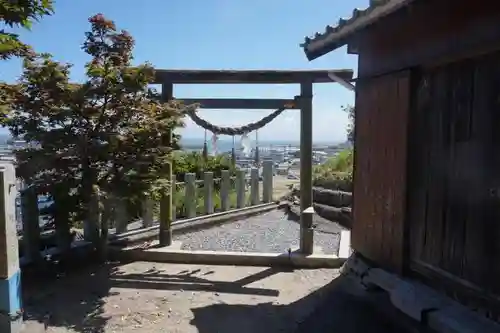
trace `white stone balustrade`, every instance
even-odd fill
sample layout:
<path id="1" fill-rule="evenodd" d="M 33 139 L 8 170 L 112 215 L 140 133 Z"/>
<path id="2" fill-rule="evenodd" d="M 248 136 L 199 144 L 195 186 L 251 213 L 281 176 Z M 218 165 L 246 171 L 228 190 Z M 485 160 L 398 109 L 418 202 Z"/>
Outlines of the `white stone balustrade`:
<path id="1" fill-rule="evenodd" d="M 273 182 L 272 161 L 264 161 L 261 182 L 258 168 L 252 168 L 250 175 L 250 180 L 248 189 L 245 171 L 241 170 L 236 171 L 235 177 L 231 177 L 230 171 L 222 170 L 220 179 L 214 179 L 213 172 L 204 172 L 202 180 L 197 180 L 195 173 L 186 173 L 184 183 L 172 183 L 173 197 L 177 199 L 172 201 L 172 222 L 176 219 L 176 210 L 175 203 L 183 202 L 181 214 L 183 218 L 192 218 L 198 215 L 205 215 L 247 207 L 245 206 L 272 202 Z M 99 244 L 102 231 L 102 215 L 106 215 L 106 223 L 119 234 L 127 231 L 129 223 L 134 222 L 127 212 L 126 202 L 125 198 L 110 197 L 105 200 L 95 195 L 89 210 L 89 217 L 83 224 L 84 240 Z M 25 260 L 31 262 L 39 260 L 40 256 L 39 252 L 41 240 L 40 236 L 39 213 L 37 194 L 32 190 L 25 188 L 21 194 L 21 217 L 24 231 L 22 243 Z M 160 202 L 146 196 L 141 206 L 141 221 L 139 227 L 152 227 L 158 219 Z M 183 196 L 181 201 L 178 196 Z"/>

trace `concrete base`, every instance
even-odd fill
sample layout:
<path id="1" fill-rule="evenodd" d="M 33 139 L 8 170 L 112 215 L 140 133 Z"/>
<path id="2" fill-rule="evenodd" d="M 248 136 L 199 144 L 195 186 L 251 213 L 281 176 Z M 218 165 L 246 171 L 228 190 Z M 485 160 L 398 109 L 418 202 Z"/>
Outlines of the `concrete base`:
<path id="1" fill-rule="evenodd" d="M 321 255 L 330 256 L 325 254 L 324 253 L 323 248 L 319 246 L 313 246 L 313 254 L 317 256 L 320 255 Z M 301 253 L 300 248 L 301 247 L 295 247 L 291 248 L 292 253 Z"/>
<path id="2" fill-rule="evenodd" d="M 314 230 L 312 227 L 310 228 L 301 227 L 300 238 L 300 252 L 306 254 L 312 254 L 314 246 L 313 247 L 314 241 Z"/>
<path id="3" fill-rule="evenodd" d="M 426 286 L 416 282 L 407 280 L 378 268 L 371 267 L 363 260 L 354 253 L 346 262 L 342 270 L 342 274 L 347 274 L 359 280 L 361 284 L 367 287 L 367 290 L 371 290 L 370 286 L 375 286 L 387 292 L 393 305 L 408 316 L 426 325 L 436 332 L 451 333 L 489 333 L 500 332 L 500 326 L 492 321 L 488 320 L 442 294 Z"/>
<path id="4" fill-rule="evenodd" d="M 21 275 L 19 270 L 9 278 L 0 280 L 0 332 L 11 333 L 16 333 L 20 332 L 22 324 L 22 315 L 21 308 L 22 310 L 21 287 Z"/>
<path id="5" fill-rule="evenodd" d="M 300 218 L 301 225 L 300 232 L 300 249 L 301 253 L 306 254 L 313 254 L 314 235 L 313 220 L 314 211 L 313 207 L 309 207 L 302 212 Z"/>
<path id="6" fill-rule="evenodd" d="M 120 249 L 111 250 L 110 253 L 117 259 L 122 259 L 140 261 L 210 265 L 254 266 L 262 267 L 285 266 L 297 268 L 340 268 L 346 260 L 336 256 L 320 254 L 305 255 L 297 252 L 283 253 L 257 253 L 206 251 L 187 251 L 174 249 L 170 248 L 154 248 L 142 249 L 138 248 Z"/>
<path id="7" fill-rule="evenodd" d="M 344 258 L 346 259 L 350 257 L 352 253 L 351 242 L 351 231 L 349 230 L 342 230 L 340 234 L 340 238 L 338 255 L 340 258 Z"/>
<path id="8" fill-rule="evenodd" d="M 23 323 L 22 317 L 15 319 L 10 318 L 10 316 L 5 316 L 4 314 L 0 314 L 0 332 L 5 333 L 20 333 L 22 329 Z"/>
<path id="9" fill-rule="evenodd" d="M 169 246 L 160 246 L 159 240 L 156 240 L 142 244 L 137 245 L 133 245 L 124 250 L 130 250 L 139 249 L 143 250 L 158 249 L 164 249 L 169 251 L 174 250 L 181 250 L 182 245 L 182 241 L 172 241 L 171 245 Z"/>

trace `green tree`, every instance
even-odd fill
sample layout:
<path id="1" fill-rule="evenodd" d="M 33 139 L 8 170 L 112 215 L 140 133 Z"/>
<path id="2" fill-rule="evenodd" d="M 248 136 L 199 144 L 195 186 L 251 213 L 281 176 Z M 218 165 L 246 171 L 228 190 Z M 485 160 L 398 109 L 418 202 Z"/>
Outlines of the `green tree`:
<path id="1" fill-rule="evenodd" d="M 27 29 L 30 29 L 33 21 L 37 20 L 42 17 L 53 13 L 53 0 L 0 0 L 0 24 L 9 28 L 20 27 Z M 24 56 L 30 53 L 31 47 L 20 40 L 18 34 L 7 31 L 4 27 L 0 31 L 0 59 L 7 59 L 16 56 Z"/>
<path id="2" fill-rule="evenodd" d="M 15 1 L 9 0 L 0 0 L 0 60 L 5 60 L 17 56 L 29 56 L 33 54 L 30 46 L 24 43 L 19 39 L 19 35 L 11 31 L 7 31 L 7 27 L 11 29 L 20 27 L 26 29 L 30 29 L 33 21 L 37 20 L 44 16 L 49 15 L 53 13 L 53 0 L 19 0 Z M 7 93 L 7 88 L 4 83 L 0 81 L 0 115 L 5 115 L 8 111 L 9 95 Z"/>
<path id="3" fill-rule="evenodd" d="M 343 110 L 348 113 L 348 117 L 349 121 L 347 129 L 347 139 L 350 143 L 354 143 L 355 133 L 355 107 L 350 105 L 343 107 Z"/>
<path id="4" fill-rule="evenodd" d="M 130 199 L 139 198 L 146 192 L 157 190 L 164 191 L 169 185 L 165 176 L 165 165 L 171 161 L 171 153 L 176 144 L 176 137 L 169 135 L 176 127 L 182 126 L 181 118 L 183 106 L 177 102 L 160 103 L 156 92 L 147 87 L 154 77 L 154 70 L 148 63 L 132 67 L 134 39 L 125 31 L 118 31 L 113 22 L 98 14 L 89 19 L 91 30 L 85 33 L 86 38 L 82 48 L 92 58 L 86 65 L 86 81 L 81 84 L 73 84 L 69 81 L 71 65 L 54 61 L 49 54 L 25 58 L 23 73 L 18 84 L 9 86 L 10 113 L 5 123 L 13 135 L 38 146 L 17 151 L 18 175 L 41 191 L 57 197 L 54 216 L 60 216 L 62 221 L 69 219 L 80 221 L 87 216 L 93 194 L 97 189 L 101 192 Z"/>
<path id="5" fill-rule="evenodd" d="M 232 163 L 230 157 L 225 155 L 209 156 L 206 159 L 201 152 L 176 152 L 174 159 L 174 169 L 173 171 L 178 182 L 185 182 L 185 173 L 195 173 L 197 179 L 203 179 L 203 172 L 213 172 L 215 178 L 221 178 L 221 170 L 230 170 L 232 177 L 235 172 L 235 168 Z"/>

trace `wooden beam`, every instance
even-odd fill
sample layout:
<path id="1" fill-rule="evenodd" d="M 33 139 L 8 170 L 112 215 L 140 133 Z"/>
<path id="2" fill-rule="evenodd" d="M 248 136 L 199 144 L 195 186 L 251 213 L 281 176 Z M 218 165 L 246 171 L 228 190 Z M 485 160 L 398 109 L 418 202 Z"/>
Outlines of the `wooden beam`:
<path id="1" fill-rule="evenodd" d="M 209 109 L 278 109 L 286 105 L 288 109 L 300 109 L 296 102 L 292 99 L 226 99 L 222 98 L 222 99 L 205 98 L 197 99 L 187 99 L 177 98 L 177 100 L 182 101 L 187 105 L 196 103 L 200 104 L 200 108 Z"/>
<path id="2" fill-rule="evenodd" d="M 351 91 L 355 91 L 355 86 L 351 83 L 338 77 L 337 75 L 333 73 L 329 73 L 329 76 L 332 80 L 333 81 L 339 84 L 347 89 Z"/>
<path id="3" fill-rule="evenodd" d="M 308 81 L 314 83 L 331 83 L 331 79 L 328 77 L 328 73 L 333 73 L 344 80 L 351 80 L 353 76 L 353 71 L 349 69 L 331 70 L 167 70 L 157 69 L 155 72 L 155 80 L 152 84 L 160 84 L 165 82 L 169 82 L 175 84 L 238 84 L 282 84 L 293 83 L 298 84 L 304 81 Z"/>

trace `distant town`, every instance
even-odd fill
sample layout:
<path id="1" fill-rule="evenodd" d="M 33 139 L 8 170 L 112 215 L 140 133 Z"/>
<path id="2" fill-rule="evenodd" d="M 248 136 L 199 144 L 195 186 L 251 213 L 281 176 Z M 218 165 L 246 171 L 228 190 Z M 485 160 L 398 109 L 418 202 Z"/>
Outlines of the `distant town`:
<path id="1" fill-rule="evenodd" d="M 262 178 L 262 161 L 267 160 L 272 160 L 274 168 L 274 175 L 296 180 L 300 178 L 300 147 L 296 144 L 285 144 L 281 143 L 277 144 L 266 142 L 267 143 L 249 148 L 242 147 L 241 144 L 235 145 L 236 167 L 245 171 L 247 178 L 250 178 L 250 170 L 255 167 L 259 168 L 260 175 Z M 350 147 L 350 143 L 346 142 L 344 143 L 327 145 L 323 144 L 313 146 L 313 164 L 318 165 L 324 162 L 329 158 Z M 28 147 L 28 144 L 22 140 L 17 140 L 5 135 L 0 135 L 0 160 L 14 162 L 13 150 Z M 184 151 L 202 151 L 203 147 L 203 141 L 193 142 L 195 140 L 189 140 L 190 142 L 181 146 Z M 220 144 L 217 150 L 212 149 L 211 154 L 226 154 L 231 157 L 232 145 L 224 144 Z M 40 195 L 39 200 L 39 207 L 42 208 L 50 204 L 50 199 Z M 19 199 L 16 211 L 19 225 L 17 229 L 21 230 Z M 17 184 L 18 190 L 23 190 L 24 184 L 19 180 Z M 44 225 L 46 222 L 42 216 L 40 225 Z M 255 158 L 258 154 L 258 160 Z"/>
<path id="2" fill-rule="evenodd" d="M 290 170 L 294 170 L 298 171 L 300 167 L 300 146 L 296 143 L 277 143 L 265 142 L 257 147 L 254 142 L 253 147 L 246 149 L 239 144 L 235 145 L 236 165 L 242 169 L 250 169 L 251 167 L 260 166 L 263 160 L 272 160 L 275 167 L 275 174 L 279 174 L 286 175 L 290 174 Z M 313 164 L 317 165 L 322 163 L 329 158 L 334 156 L 352 145 L 348 142 L 336 144 L 319 144 L 313 146 Z M 21 149 L 28 146 L 24 140 L 17 140 L 6 135 L 0 136 L 0 159 L 5 160 L 13 160 L 12 150 Z M 182 149 L 188 151 L 202 151 L 203 147 L 203 140 L 197 140 L 189 139 L 185 144 L 181 143 Z M 230 155 L 233 146 L 224 141 L 218 145 L 218 149 L 209 148 L 212 154 L 226 154 Z M 257 154 L 259 161 L 255 160 Z M 258 154 L 255 153 L 258 149 Z"/>

